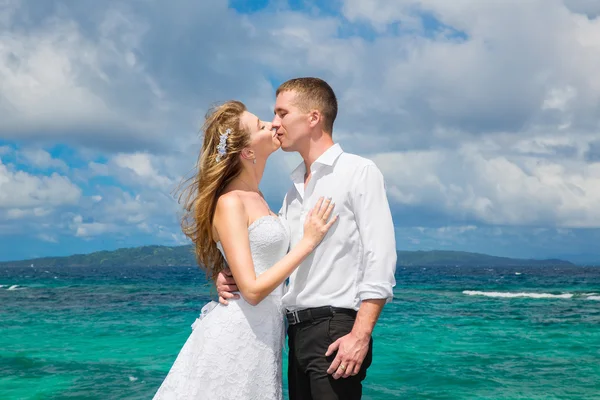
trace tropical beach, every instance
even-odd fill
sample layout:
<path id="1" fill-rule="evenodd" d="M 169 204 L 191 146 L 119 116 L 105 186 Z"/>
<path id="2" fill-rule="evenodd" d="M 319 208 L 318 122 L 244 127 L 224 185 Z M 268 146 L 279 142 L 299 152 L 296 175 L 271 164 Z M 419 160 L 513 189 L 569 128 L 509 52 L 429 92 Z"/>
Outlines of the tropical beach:
<path id="1" fill-rule="evenodd" d="M 600 399 L 600 46 L 600 2 L 580 0 L 394 0 L 212 0 L 136 1 L 0 0 L 0 400 L 59 399 L 229 399 L 231 387 L 241 392 L 235 399 L 318 400 L 326 399 Z"/>

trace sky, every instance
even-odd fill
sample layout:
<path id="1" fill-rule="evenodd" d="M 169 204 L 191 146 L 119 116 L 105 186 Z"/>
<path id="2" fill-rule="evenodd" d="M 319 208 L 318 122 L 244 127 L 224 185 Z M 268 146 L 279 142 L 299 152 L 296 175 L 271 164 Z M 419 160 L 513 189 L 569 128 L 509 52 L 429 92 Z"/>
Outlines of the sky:
<path id="1" fill-rule="evenodd" d="M 210 105 L 231 99 L 241 100 L 262 119 L 272 119 L 275 88 L 290 77 L 317 76 L 329 82 L 337 94 L 340 108 L 333 135 L 344 150 L 372 159 L 383 172 L 395 226 L 397 246 L 400 250 L 457 250 L 526 258 L 561 258 L 580 263 L 600 263 L 600 27 L 600 2 L 593 0 L 373 0 L 129 1 L 0 0 L 0 261 L 75 254 L 152 244 L 177 245 L 188 243 L 178 226 L 181 213 L 175 189 L 193 171 L 201 144 L 200 126 Z M 277 211 L 290 183 L 289 174 L 301 160 L 296 154 L 278 152 L 270 158 L 261 188 L 272 209 Z"/>

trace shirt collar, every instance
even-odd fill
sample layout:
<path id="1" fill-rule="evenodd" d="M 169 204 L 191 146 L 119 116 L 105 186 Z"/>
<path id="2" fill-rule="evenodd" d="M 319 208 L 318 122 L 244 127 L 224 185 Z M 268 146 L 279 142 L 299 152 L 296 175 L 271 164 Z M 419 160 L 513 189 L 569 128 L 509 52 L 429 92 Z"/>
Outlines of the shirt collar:
<path id="1" fill-rule="evenodd" d="M 319 157 L 314 161 L 314 165 L 323 165 L 332 166 L 340 155 L 344 152 L 343 151 L 340 145 L 336 143 L 328 149 Z M 300 181 L 304 182 L 304 177 L 306 172 L 305 163 L 301 162 L 294 170 L 291 175 L 291 179 L 295 182 Z"/>

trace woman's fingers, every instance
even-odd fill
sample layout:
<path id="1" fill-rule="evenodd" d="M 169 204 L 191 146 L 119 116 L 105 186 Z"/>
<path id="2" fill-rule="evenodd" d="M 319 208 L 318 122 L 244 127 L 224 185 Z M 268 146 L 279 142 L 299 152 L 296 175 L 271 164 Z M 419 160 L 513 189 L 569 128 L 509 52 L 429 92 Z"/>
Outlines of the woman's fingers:
<path id="1" fill-rule="evenodd" d="M 329 230 L 332 225 L 336 222 L 339 216 L 339 214 L 336 214 L 325 226 L 326 230 Z"/>
<path id="2" fill-rule="evenodd" d="M 330 202 L 323 215 L 322 218 L 324 221 L 328 221 L 331 214 L 335 206 L 335 204 L 334 202 Z"/>
<path id="3" fill-rule="evenodd" d="M 315 212 L 312 214 L 316 214 L 316 216 L 320 217 L 320 214 L 323 202 L 324 202 L 324 197 L 320 197 L 312 210 Z"/>
<path id="4" fill-rule="evenodd" d="M 327 198 L 323 201 L 321 201 L 320 207 L 317 215 L 318 215 L 319 218 L 324 219 L 324 216 L 332 202 L 331 198 Z"/>

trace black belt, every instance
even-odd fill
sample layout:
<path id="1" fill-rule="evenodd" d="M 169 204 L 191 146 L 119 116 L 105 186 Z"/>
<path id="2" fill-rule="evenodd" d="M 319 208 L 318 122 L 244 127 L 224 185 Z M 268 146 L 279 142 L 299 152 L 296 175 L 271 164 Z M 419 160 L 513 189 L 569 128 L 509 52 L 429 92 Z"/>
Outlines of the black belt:
<path id="1" fill-rule="evenodd" d="M 311 321 L 322 318 L 331 317 L 337 313 L 341 313 L 356 317 L 357 313 L 355 310 L 328 306 L 312 308 L 294 311 L 287 311 L 286 316 L 287 320 L 290 325 L 294 325 L 299 323 Z"/>

